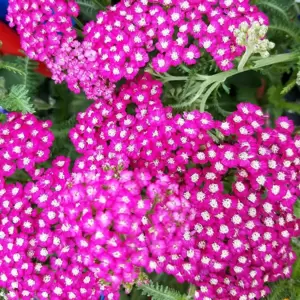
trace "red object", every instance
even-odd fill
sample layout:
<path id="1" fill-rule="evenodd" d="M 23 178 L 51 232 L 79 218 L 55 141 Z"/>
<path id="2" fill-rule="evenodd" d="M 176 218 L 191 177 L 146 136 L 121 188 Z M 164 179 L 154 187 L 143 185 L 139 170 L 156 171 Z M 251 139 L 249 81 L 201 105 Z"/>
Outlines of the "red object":
<path id="1" fill-rule="evenodd" d="M 24 57 L 25 55 L 21 50 L 20 38 L 19 37 L 17 33 L 6 24 L 4 22 L 0 21 L 0 41 L 2 42 L 2 46 L 0 48 L 0 52 L 4 55 L 9 55 L 20 56 Z M 51 77 L 51 73 L 44 63 L 40 62 L 39 61 L 38 69 L 37 67 L 36 72 L 40 73 L 46 77 Z"/>
<path id="2" fill-rule="evenodd" d="M 256 94 L 257 99 L 261 100 L 264 97 L 266 89 L 267 84 L 265 79 L 262 78 L 261 81 L 261 86 L 257 89 Z"/>

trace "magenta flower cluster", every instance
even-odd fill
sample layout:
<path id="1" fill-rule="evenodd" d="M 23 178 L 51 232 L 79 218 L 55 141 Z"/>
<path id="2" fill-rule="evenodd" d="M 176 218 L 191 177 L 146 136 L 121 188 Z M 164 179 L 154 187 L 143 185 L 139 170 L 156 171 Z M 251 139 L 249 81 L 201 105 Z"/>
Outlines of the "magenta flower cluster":
<path id="1" fill-rule="evenodd" d="M 187 282 L 197 286 L 195 299 L 248 300 L 262 297 L 270 293 L 266 283 L 290 277 L 292 265 L 296 258 L 290 244 L 291 237 L 299 235 L 299 223 L 293 215 L 293 205 L 300 193 L 300 137 L 292 135 L 294 128 L 292 122 L 283 117 L 279 118 L 274 129 L 266 127 L 267 117 L 258 106 L 244 102 L 223 122 L 215 121 L 210 114 L 195 111 L 174 115 L 171 109 L 161 105 L 162 84 L 147 74 L 123 85 L 119 93 L 109 100 L 100 99 L 78 116 L 76 125 L 69 133 L 78 152 L 83 154 L 71 170 L 69 158 L 57 157 L 49 169 L 38 168 L 37 164 L 45 160 L 53 138 L 48 121 L 38 121 L 33 115 L 9 114 L 6 123 L 1 124 L 1 150 L 7 163 L 15 168 L 24 168 L 32 178 L 30 182 L 13 184 L 5 181 L 11 174 L 7 168 L 1 168 L 0 205 L 0 286 L 8 290 L 8 299 L 98 299 L 102 293 L 110 300 L 119 299 L 119 287 L 124 284 L 127 290 L 135 283 L 139 283 L 141 271 L 172 274 L 179 282 Z"/>
<path id="2" fill-rule="evenodd" d="M 0 123 L 0 176 L 10 176 L 18 169 L 24 169 L 28 172 L 34 168 L 35 164 L 44 162 L 49 159 L 50 153 L 50 148 L 54 139 L 54 136 L 50 130 L 51 125 L 51 121 L 40 121 L 33 115 L 28 114 L 23 116 L 21 113 L 9 113 L 6 123 Z"/>
<path id="3" fill-rule="evenodd" d="M 210 54 L 222 71 L 231 69 L 235 58 L 241 55 L 245 49 L 237 44 L 233 32 L 243 23 L 267 24 L 267 18 L 246 0 L 209 0 L 205 1 L 183 0 L 125 0 L 97 15 L 97 20 L 84 25 L 84 41 L 78 41 L 70 17 L 78 17 L 79 9 L 75 1 L 34 0 L 30 1 L 10 0 L 8 21 L 16 26 L 21 37 L 22 47 L 31 59 L 45 61 L 57 82 L 66 81 L 71 91 L 78 92 L 83 89 L 89 98 L 96 100 L 85 112 L 78 114 L 76 126 L 68 134 L 76 149 L 82 156 L 71 166 L 69 157 L 57 157 L 48 169 L 39 168 L 38 164 L 48 160 L 53 139 L 49 121 L 39 121 L 32 115 L 8 114 L 7 122 L 0 124 L 0 278 L 0 286 L 8 291 L 8 299 L 98 299 L 101 293 L 109 300 L 119 299 L 119 288 L 123 285 L 129 290 L 132 285 L 140 282 L 141 271 L 171 274 L 179 281 L 196 285 L 195 299 L 208 300 L 242 300 L 263 298 L 270 292 L 266 283 L 290 277 L 292 265 L 296 258 L 290 244 L 290 238 L 300 234 L 299 222 L 293 215 L 293 206 L 300 193 L 300 136 L 293 136 L 294 126 L 286 117 L 279 118 L 274 129 L 266 126 L 268 117 L 257 105 L 240 103 L 237 109 L 222 122 L 214 120 L 210 113 L 195 111 L 176 114 L 161 104 L 162 83 L 153 79 L 149 74 L 136 75 L 149 63 L 156 72 L 163 72 L 182 63 L 189 65 L 195 64 L 205 50 Z M 32 177 L 31 181 L 12 183 L 7 180 L 17 169 L 23 169 Z M 114 83 L 124 78 L 131 79 L 114 94 Z"/>
<path id="4" fill-rule="evenodd" d="M 69 281 L 75 280 L 76 265 L 72 263 L 61 265 L 56 257 L 69 251 L 71 245 L 65 244 L 65 237 L 56 230 L 59 220 L 59 205 L 58 192 L 62 190 L 65 185 L 65 181 L 69 176 L 69 159 L 58 157 L 53 163 L 53 167 L 47 170 L 40 169 L 32 170 L 32 181 L 24 185 L 20 183 L 10 184 L 6 183 L 0 190 L 1 199 L 0 212 L 0 255 L 1 259 L 0 286 L 8 291 L 7 299 L 31 299 L 35 296 L 39 299 L 76 299 L 76 293 L 69 288 Z M 84 281 L 85 276 L 90 275 L 82 272 L 77 280 Z M 63 269 L 66 273 L 55 272 L 59 267 Z M 93 295 L 90 290 L 88 295 Z"/>
<path id="5" fill-rule="evenodd" d="M 86 112 L 78 114 L 78 124 L 69 134 L 78 152 L 83 153 L 83 157 L 77 161 L 75 168 L 83 172 L 95 171 L 111 162 L 133 170 L 139 170 L 145 180 L 151 180 L 159 175 L 167 189 L 155 186 L 150 186 L 158 195 L 155 201 L 155 210 L 143 222 L 143 240 L 147 240 L 148 256 L 144 255 L 139 263 L 149 272 L 163 272 L 173 275 L 180 282 L 187 281 L 201 288 L 196 294 L 196 299 L 253 299 L 262 297 L 268 294 L 270 289 L 264 283 L 290 277 L 295 256 L 290 245 L 290 237 L 299 235 L 299 224 L 293 215 L 293 205 L 300 193 L 299 177 L 300 163 L 300 137 L 292 138 L 293 124 L 286 117 L 278 118 L 275 129 L 265 127 L 267 117 L 258 106 L 250 104 L 240 104 L 237 111 L 233 113 L 223 122 L 214 121 L 210 114 L 195 111 L 173 116 L 171 110 L 163 107 L 160 101 L 162 86 L 160 82 L 151 80 L 149 74 L 123 86 L 118 96 L 106 103 L 102 101 L 94 103 Z M 219 142 L 215 143 L 208 130 L 219 136 Z M 134 113 L 127 113 L 129 105 L 135 105 Z M 126 153 L 126 158 L 120 161 L 120 155 Z"/>
<path id="6" fill-rule="evenodd" d="M 97 20 L 87 23 L 84 28 L 84 39 L 80 43 L 76 38 L 76 31 L 72 28 L 71 17 L 77 17 L 79 9 L 75 1 L 48 1 L 35 0 L 30 1 L 10 0 L 8 20 L 12 26 L 16 25 L 22 41 L 22 47 L 30 58 L 45 62 L 53 74 L 52 78 L 57 82 L 66 81 L 72 91 L 78 93 L 82 88 L 89 99 L 109 98 L 114 90 L 114 83 L 123 78 L 132 80 L 142 68 L 149 62 L 154 70 L 158 72 L 166 72 L 170 67 L 182 64 L 194 65 L 205 49 L 212 56 L 221 70 L 228 70 L 234 67 L 233 60 L 242 54 L 245 49 L 236 43 L 234 31 L 242 23 L 252 24 L 255 20 L 264 25 L 268 23 L 267 17 L 258 11 L 258 7 L 249 5 L 249 0 L 212 0 L 208 1 L 174 0 L 159 1 L 155 0 L 125 0 L 103 12 L 98 13 Z"/>

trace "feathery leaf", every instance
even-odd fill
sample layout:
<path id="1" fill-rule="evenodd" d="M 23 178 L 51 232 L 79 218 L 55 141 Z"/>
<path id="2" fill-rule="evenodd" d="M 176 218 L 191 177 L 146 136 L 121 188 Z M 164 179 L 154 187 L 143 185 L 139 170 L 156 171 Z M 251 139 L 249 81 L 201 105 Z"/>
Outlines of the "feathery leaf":
<path id="1" fill-rule="evenodd" d="M 177 291 L 168 287 L 163 286 L 158 284 L 159 283 L 153 283 L 151 280 L 150 283 L 146 285 L 146 284 L 139 286 L 138 289 L 142 291 L 142 295 L 146 295 L 152 297 L 152 300 L 186 300 L 189 298 L 186 296 L 181 294 Z"/>
<path id="2" fill-rule="evenodd" d="M 0 64 L 0 69 L 4 69 L 14 73 L 17 74 L 22 75 L 20 76 L 25 76 L 25 71 L 21 68 L 20 64 L 18 64 L 14 62 L 6 61 L 2 61 L 1 59 Z"/>
<path id="3" fill-rule="evenodd" d="M 34 109 L 33 105 L 30 100 L 30 98 L 28 95 L 28 90 L 27 90 L 25 85 L 14 85 L 8 94 L 0 99 L 0 105 L 4 108 L 9 111 L 19 111 L 25 113 L 34 113 Z"/>
<path id="4" fill-rule="evenodd" d="M 86 16 L 87 18 L 91 19 L 95 19 L 98 12 L 98 9 L 96 5 L 93 1 L 89 0 L 76 0 L 77 4 L 80 6 L 80 12 Z"/>
<path id="5" fill-rule="evenodd" d="M 289 22 L 291 15 L 290 9 L 294 2 L 294 0 L 283 0 L 285 1 L 279 0 L 258 0 L 256 4 L 259 8 L 266 12 L 268 16 L 276 16 L 284 19 Z"/>

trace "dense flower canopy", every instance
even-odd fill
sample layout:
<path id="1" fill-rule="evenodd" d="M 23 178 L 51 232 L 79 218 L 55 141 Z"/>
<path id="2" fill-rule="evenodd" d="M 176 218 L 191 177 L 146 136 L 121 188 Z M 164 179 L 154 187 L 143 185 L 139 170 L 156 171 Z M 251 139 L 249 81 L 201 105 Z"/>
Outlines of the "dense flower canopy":
<path id="1" fill-rule="evenodd" d="M 98 13 L 96 20 L 85 24 L 82 39 L 78 38 L 71 20 L 79 15 L 79 7 L 75 1 L 55 0 L 11 0 L 7 18 L 20 34 L 22 47 L 30 58 L 45 62 L 57 83 L 65 82 L 72 91 L 78 93 L 82 89 L 90 99 L 96 100 L 83 112 L 78 113 L 75 126 L 69 132 L 70 139 L 79 156 L 75 161 L 63 156 L 51 157 L 53 164 L 49 168 L 39 165 L 50 159 L 50 149 L 54 140 L 50 121 L 39 120 L 32 114 L 8 113 L 6 121 L 0 124 L 0 287 L 8 290 L 8 299 L 98 299 L 103 294 L 107 300 L 120 299 L 119 291 L 122 286 L 127 289 L 142 282 L 143 272 L 165 273 L 174 276 L 179 283 L 185 282 L 196 286 L 195 299 L 208 300 L 239 300 L 258 299 L 271 293 L 266 283 L 290 277 L 292 266 L 296 258 L 290 243 L 291 238 L 300 234 L 299 222 L 293 214 L 293 206 L 300 194 L 300 137 L 294 134 L 294 125 L 285 117 L 278 118 L 274 128 L 269 127 L 268 117 L 259 106 L 249 103 L 240 103 L 235 110 L 222 121 L 216 119 L 208 112 L 191 111 L 178 113 L 162 104 L 163 84 L 144 71 L 146 66 L 158 73 L 166 73 L 170 68 L 185 64 L 186 68 L 197 63 L 203 54 L 209 54 L 222 72 L 235 67 L 235 59 L 243 54 L 252 38 L 259 47 L 252 53 L 262 52 L 266 56 L 274 44 L 265 39 L 268 18 L 247 0 L 121 0 L 118 4 Z M 25 173 L 27 180 L 14 182 L 11 177 L 16 171 Z"/>
<path id="2" fill-rule="evenodd" d="M 69 158 L 56 157 L 50 169 L 25 168 L 33 179 L 24 185 L 3 183 L 1 189 L 0 232 L 1 266 L 0 285 L 9 290 L 10 299 L 29 299 L 35 296 L 45 299 L 97 299 L 102 292 L 110 299 L 118 299 L 120 285 L 136 283 L 142 269 L 173 275 L 180 282 L 189 282 L 199 287 L 194 299 L 254 299 L 269 294 L 269 289 L 264 283 L 290 277 L 295 255 L 290 245 L 290 237 L 299 235 L 299 224 L 293 215 L 293 205 L 300 193 L 299 179 L 300 159 L 300 137 L 292 137 L 293 125 L 287 118 L 279 118 L 274 129 L 265 126 L 267 117 L 257 105 L 243 103 L 222 122 L 214 120 L 210 113 L 187 112 L 182 115 L 172 113 L 172 109 L 163 107 L 161 103 L 162 84 L 146 74 L 122 86 L 119 93 L 108 100 L 100 99 L 83 113 L 79 113 L 76 126 L 70 131 L 70 136 L 78 152 L 82 153 L 71 171 Z M 31 131 L 26 127 L 16 128 L 19 121 L 16 114 L 8 114 L 8 122 L 0 125 L 0 130 L 9 140 L 16 135 L 14 129 L 26 137 Z M 46 130 L 50 123 L 37 121 L 29 114 L 19 118 L 28 125 L 35 123 Z M 33 141 L 35 152 L 45 151 L 44 144 Z M 21 157 L 31 157 L 31 150 L 24 147 Z M 23 140 L 15 140 L 15 147 L 23 147 Z M 5 178 L 11 174 L 2 169 L 1 176 Z M 45 132 L 37 136 L 43 140 L 43 136 L 52 136 Z M 10 164 L 10 155 L 3 158 Z"/>
<path id="3" fill-rule="evenodd" d="M 66 81 L 70 89 L 77 94 L 82 88 L 89 99 L 109 98 L 114 90 L 114 83 L 123 78 L 132 80 L 141 69 L 149 63 L 156 72 L 166 72 L 172 66 L 177 66 L 183 63 L 190 65 L 195 64 L 203 52 L 207 51 L 213 58 L 221 70 L 228 70 L 232 68 L 234 59 L 242 55 L 245 49 L 237 42 L 234 32 L 243 24 L 247 26 L 256 21 L 264 25 L 268 24 L 267 17 L 254 6 L 250 5 L 248 0 L 235 1 L 231 0 L 212 0 L 208 1 L 176 0 L 163 1 L 149 0 L 122 0 L 118 4 L 98 13 L 96 21 L 91 21 L 84 26 L 84 41 L 77 40 L 76 32 L 72 25 L 71 17 L 78 17 L 79 8 L 75 1 L 32 0 L 28 1 L 10 0 L 8 19 L 12 26 L 16 25 L 21 38 L 22 48 L 31 59 L 43 61 L 51 71 L 56 82 Z"/>

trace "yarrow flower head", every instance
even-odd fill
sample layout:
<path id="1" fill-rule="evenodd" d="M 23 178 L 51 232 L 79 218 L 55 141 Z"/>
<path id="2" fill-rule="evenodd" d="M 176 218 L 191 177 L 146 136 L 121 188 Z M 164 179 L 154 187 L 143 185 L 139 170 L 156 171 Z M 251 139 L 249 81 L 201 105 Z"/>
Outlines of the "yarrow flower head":
<path id="1" fill-rule="evenodd" d="M 28 171 L 34 168 L 35 164 L 41 163 L 49 159 L 50 152 L 50 148 L 52 145 L 54 138 L 54 134 L 50 131 L 51 121 L 39 121 L 33 114 L 8 113 L 6 122 L 0 124 L 0 151 L 1 155 L 0 162 L 0 176 L 8 177 L 14 173 L 16 169 L 24 169 Z"/>
<path id="2" fill-rule="evenodd" d="M 267 117 L 258 106 L 247 103 L 238 104 L 238 109 L 226 118 L 223 122 L 215 121 L 209 113 L 187 112 L 182 115 L 174 115 L 169 108 L 164 108 L 159 100 L 162 91 L 161 84 L 145 74 L 134 81 L 124 85 L 118 94 L 106 103 L 102 100 L 94 104 L 85 112 L 78 115 L 78 124 L 69 134 L 76 148 L 83 156 L 76 161 L 75 169 L 81 172 L 95 170 L 112 162 L 121 162 L 122 167 L 140 172 L 136 180 L 147 183 L 154 175 L 165 186 L 167 190 L 150 185 L 146 190 L 159 196 L 155 201 L 155 209 L 144 217 L 142 223 L 143 240 L 147 241 L 149 257 L 142 266 L 149 272 L 162 272 L 173 275 L 180 283 L 186 281 L 200 287 L 194 299 L 213 299 L 217 298 L 234 299 L 266 296 L 270 291 L 264 283 L 290 277 L 295 255 L 289 243 L 291 237 L 299 235 L 299 224 L 293 215 L 293 206 L 299 194 L 299 137 L 292 138 L 293 124 L 286 118 L 279 118 L 274 129 L 265 126 Z M 219 142 L 215 142 L 211 137 L 217 133 Z M 232 187 L 225 186 L 224 181 L 232 182 Z M 119 156 L 126 152 L 126 159 Z"/>
<path id="3" fill-rule="evenodd" d="M 8 291 L 8 299 L 31 299 L 37 295 L 40 299 L 46 299 L 50 297 L 54 299 L 58 299 L 63 281 L 59 273 L 55 274 L 49 265 L 48 260 L 56 255 L 58 250 L 57 246 L 62 242 L 62 237 L 58 236 L 54 230 L 58 220 L 58 209 L 57 192 L 61 190 L 63 184 L 68 176 L 69 159 L 59 157 L 57 161 L 53 161 L 53 166 L 49 170 L 37 169 L 28 171 L 32 176 L 32 181 L 22 185 L 21 183 L 9 184 L 4 184 L 0 191 L 1 202 L 0 211 L 0 241 L 1 263 L 0 286 Z M 66 299 L 74 299 L 74 298 L 67 296 Z M 66 175 L 62 178 L 62 173 Z"/>
<path id="4" fill-rule="evenodd" d="M 119 290 L 121 285 L 129 284 L 133 285 L 138 278 L 142 267 L 146 265 L 150 254 L 143 231 L 143 223 L 147 214 L 151 209 L 164 186 L 159 180 L 151 176 L 145 170 L 142 177 L 139 170 L 127 171 L 122 164 L 109 165 L 105 164 L 102 169 L 98 169 L 93 172 L 86 170 L 80 173 L 73 173 L 64 192 L 59 194 L 61 207 L 60 222 L 56 230 L 72 250 L 67 253 L 62 253 L 57 257 L 66 263 L 71 260 L 79 269 L 80 274 L 84 277 L 87 269 L 91 277 L 89 284 L 94 286 L 95 290 L 101 290 L 108 299 L 119 299 Z M 74 282 L 73 288 L 80 292 L 80 286 L 85 287 L 84 283 Z M 150 184 L 152 189 L 147 188 Z"/>
<path id="5" fill-rule="evenodd" d="M 259 107 L 249 103 L 242 103 L 222 122 L 214 120 L 210 114 L 194 111 L 176 114 L 161 104 L 162 84 L 147 73 L 121 86 L 119 93 L 108 99 L 100 99 L 84 112 L 78 114 L 76 126 L 70 131 L 70 137 L 76 149 L 83 156 L 76 160 L 71 171 L 69 158 L 57 157 L 49 169 L 38 168 L 37 151 L 50 148 L 53 137 L 49 130 L 50 122 L 37 120 L 31 115 L 9 114 L 7 123 L 1 124 L 1 150 L 6 160 L 20 168 L 24 168 L 33 179 L 23 185 L 19 183 L 9 184 L 3 179 L 11 174 L 2 172 L 0 188 L 0 241 L 1 263 L 0 286 L 8 290 L 10 298 L 29 299 L 36 296 L 42 299 L 60 299 L 65 294 L 67 299 L 97 299 L 101 293 L 108 299 L 118 299 L 120 285 L 130 286 L 139 281 L 141 267 L 149 272 L 172 274 L 180 283 L 186 281 L 198 287 L 195 299 L 244 299 L 265 297 L 270 291 L 265 283 L 290 277 L 295 255 L 290 244 L 291 237 L 299 235 L 299 223 L 293 215 L 293 205 L 300 194 L 299 177 L 300 137 L 293 136 L 294 126 L 285 116 L 278 119 L 275 128 L 267 128 L 267 117 Z M 34 154 L 35 160 L 30 168 L 19 164 L 19 159 Z M 13 156 L 14 143 L 22 148 L 20 156 Z"/>
<path id="6" fill-rule="evenodd" d="M 110 98 L 115 87 L 114 83 L 123 78 L 132 80 L 140 70 L 150 63 L 154 70 L 158 72 L 166 72 L 172 66 L 177 66 L 182 63 L 189 65 L 195 64 L 206 50 L 214 59 L 221 70 L 228 70 L 234 67 L 233 61 L 236 57 L 241 56 L 245 49 L 245 44 L 236 39 L 235 33 L 243 23 L 250 27 L 252 23 L 264 26 L 268 24 L 267 17 L 254 6 L 249 5 L 249 0 L 231 1 L 203 1 L 199 2 L 190 0 L 181 1 L 131 0 L 122 0 L 118 4 L 98 13 L 96 21 L 91 21 L 84 26 L 84 36 L 83 41 L 77 41 L 76 32 L 72 27 L 71 17 L 78 17 L 79 7 L 75 1 L 33 1 L 29 3 L 18 0 L 12 0 L 9 5 L 7 18 L 11 26 L 16 26 L 21 38 L 22 48 L 30 58 L 45 62 L 53 74 L 52 78 L 57 82 L 67 81 L 68 86 L 73 92 L 79 93 L 82 88 L 89 99 Z M 264 35 L 261 29 L 261 38 Z"/>

